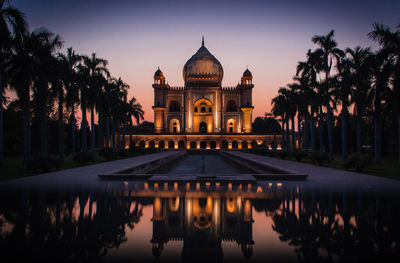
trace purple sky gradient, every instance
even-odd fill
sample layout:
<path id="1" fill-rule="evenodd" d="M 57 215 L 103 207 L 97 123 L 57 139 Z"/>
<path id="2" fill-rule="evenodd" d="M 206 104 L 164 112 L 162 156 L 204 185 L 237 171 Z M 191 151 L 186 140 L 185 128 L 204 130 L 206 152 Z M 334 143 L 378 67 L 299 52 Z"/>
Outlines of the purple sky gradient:
<path id="1" fill-rule="evenodd" d="M 373 22 L 383 23 L 393 28 L 400 23 L 400 1 L 278 1 L 217 1 L 151 1 L 59 0 L 15 0 L 10 2 L 26 14 L 31 28 L 45 27 L 62 36 L 65 42 L 64 49 L 71 46 L 80 54 L 89 55 L 93 52 L 109 61 L 109 69 L 115 77 L 120 77 L 131 86 L 130 92 L 144 107 L 146 120 L 153 121 L 153 90 L 151 86 L 155 70 L 159 65 L 171 86 L 183 86 L 182 69 L 184 64 L 197 50 L 201 44 L 201 36 L 205 35 L 205 45 L 224 66 L 224 86 L 236 85 L 247 66 L 253 73 L 255 87 L 253 91 L 253 97 L 255 109 L 253 117 L 261 116 L 271 109 L 271 98 L 276 95 L 278 88 L 291 82 L 298 61 L 304 60 L 306 51 L 310 48 L 315 48 L 311 41 L 312 36 L 326 34 L 333 28 L 340 48 L 360 46 L 371 46 L 377 48 L 376 44 L 367 38 L 367 33 L 371 31 Z"/>

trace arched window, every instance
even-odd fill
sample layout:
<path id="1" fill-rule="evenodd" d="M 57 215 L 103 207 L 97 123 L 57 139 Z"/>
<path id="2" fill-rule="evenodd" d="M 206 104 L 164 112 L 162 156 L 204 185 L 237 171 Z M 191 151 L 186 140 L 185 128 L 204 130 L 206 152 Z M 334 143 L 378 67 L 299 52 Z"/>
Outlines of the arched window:
<path id="1" fill-rule="evenodd" d="M 178 102 L 176 101 L 171 101 L 169 109 L 170 112 L 180 112 L 180 106 Z"/>
<path id="2" fill-rule="evenodd" d="M 209 108 L 209 112 L 211 113 L 212 112 L 212 108 L 210 106 Z"/>
<path id="3" fill-rule="evenodd" d="M 194 112 L 198 112 L 198 110 L 196 106 L 194 109 Z"/>
<path id="4" fill-rule="evenodd" d="M 200 109 L 200 112 L 205 113 L 206 111 L 206 107 L 202 106 Z"/>
<path id="5" fill-rule="evenodd" d="M 227 106 L 227 112 L 235 112 L 237 111 L 235 102 L 233 100 L 229 100 L 231 101 L 228 101 Z"/>

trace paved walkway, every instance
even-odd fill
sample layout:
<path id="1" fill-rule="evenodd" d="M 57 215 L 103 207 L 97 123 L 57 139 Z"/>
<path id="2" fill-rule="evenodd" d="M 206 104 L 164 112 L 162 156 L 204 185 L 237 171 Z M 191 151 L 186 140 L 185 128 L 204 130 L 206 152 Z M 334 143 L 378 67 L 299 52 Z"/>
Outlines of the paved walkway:
<path id="1" fill-rule="evenodd" d="M 67 187 L 77 187 L 90 188 L 114 186 L 124 184 L 120 181 L 102 181 L 98 179 L 98 174 L 112 173 L 120 170 L 175 154 L 175 151 L 166 151 L 164 152 L 125 159 L 97 164 L 76 168 L 33 176 L 0 183 L 0 189 L 7 189 L 16 187 L 45 189 L 50 189 L 55 190 Z M 231 153 L 245 158 L 252 159 L 283 168 L 299 173 L 309 175 L 306 181 L 286 181 L 282 183 L 285 185 L 300 185 L 306 188 L 310 187 L 315 188 L 333 187 L 334 188 L 352 188 L 360 190 L 365 189 L 371 190 L 378 189 L 383 191 L 387 190 L 400 192 L 400 180 L 395 180 L 346 171 L 333 169 L 314 165 L 251 154 L 236 151 Z"/>
<path id="2" fill-rule="evenodd" d="M 116 172 L 125 168 L 128 168 L 172 155 L 177 153 L 174 151 L 167 151 L 159 153 L 113 161 L 96 164 L 75 168 L 27 177 L 0 183 L 0 189 L 17 188 L 21 187 L 26 188 L 55 189 L 67 187 L 103 187 L 109 184 L 120 184 L 123 182 L 114 182 L 116 183 L 102 181 L 98 178 L 98 174 L 103 174 Z"/>
<path id="3" fill-rule="evenodd" d="M 250 154 L 238 151 L 230 153 L 243 157 L 260 161 L 273 166 L 282 167 L 297 173 L 309 175 L 306 181 L 300 183 L 298 182 L 288 182 L 293 183 L 301 184 L 306 187 L 330 187 L 341 188 L 374 189 L 397 191 L 400 191 L 400 180 L 396 180 L 347 171 L 334 169 L 310 164 L 273 158 L 254 154 Z"/>

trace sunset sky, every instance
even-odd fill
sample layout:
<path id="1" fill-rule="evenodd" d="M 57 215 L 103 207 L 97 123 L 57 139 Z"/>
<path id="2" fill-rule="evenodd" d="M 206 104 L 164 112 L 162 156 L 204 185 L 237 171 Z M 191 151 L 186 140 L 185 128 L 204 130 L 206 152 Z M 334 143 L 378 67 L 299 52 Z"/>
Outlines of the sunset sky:
<path id="1" fill-rule="evenodd" d="M 205 36 L 205 45 L 221 63 L 224 69 L 223 87 L 236 85 L 247 66 L 252 71 L 254 78 L 253 103 L 255 107 L 253 118 L 260 116 L 271 109 L 271 98 L 276 95 L 278 89 L 291 81 L 298 61 L 304 60 L 306 51 L 310 48 L 315 48 L 311 41 L 312 36 L 326 34 L 332 29 L 336 29 L 336 38 L 340 48 L 360 46 L 371 46 L 376 49 L 376 44 L 366 36 L 372 29 L 372 22 L 384 23 L 394 29 L 400 22 L 400 1 L 396 0 L 373 1 L 369 0 L 348 1 L 250 1 L 194 1 L 146 0 L 142 1 L 114 0 L 15 0 L 10 2 L 25 13 L 32 29 L 45 26 L 53 32 L 61 35 L 64 41 L 64 50 L 71 46 L 80 54 L 89 55 L 93 52 L 109 61 L 109 68 L 113 76 L 120 77 L 131 86 L 130 96 L 134 95 L 144 107 L 146 120 L 153 121 L 153 112 L 151 108 L 153 101 L 153 75 L 159 65 L 171 86 L 183 86 L 182 69 L 184 64 L 197 50 L 201 45 L 201 36 Z"/>

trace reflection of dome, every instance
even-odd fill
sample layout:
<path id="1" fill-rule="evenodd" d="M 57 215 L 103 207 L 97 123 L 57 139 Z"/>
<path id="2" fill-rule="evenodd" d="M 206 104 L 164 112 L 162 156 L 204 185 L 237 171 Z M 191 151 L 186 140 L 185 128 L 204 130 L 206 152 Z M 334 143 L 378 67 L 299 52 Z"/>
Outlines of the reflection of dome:
<path id="1" fill-rule="evenodd" d="M 223 69 L 221 64 L 209 51 L 204 45 L 204 41 L 202 45 L 199 49 L 185 64 L 183 70 L 183 77 L 185 82 L 204 80 L 207 81 L 213 81 L 221 83 L 223 76 Z"/>

